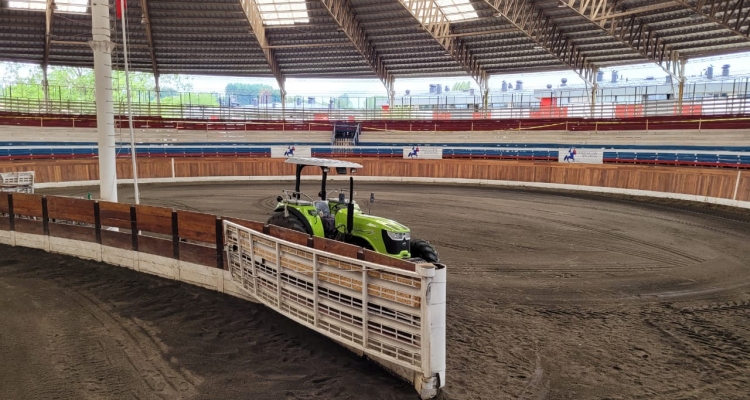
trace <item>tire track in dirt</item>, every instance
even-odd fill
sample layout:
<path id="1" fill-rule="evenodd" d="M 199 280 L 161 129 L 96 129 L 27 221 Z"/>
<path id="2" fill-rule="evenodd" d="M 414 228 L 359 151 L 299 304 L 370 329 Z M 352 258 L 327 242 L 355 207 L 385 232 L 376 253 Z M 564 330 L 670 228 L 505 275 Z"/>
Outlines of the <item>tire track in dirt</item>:
<path id="1" fill-rule="evenodd" d="M 59 372 L 74 382 L 83 382 L 85 392 L 97 396 L 105 396 L 120 395 L 131 388 L 141 386 L 132 381 L 139 378 L 143 385 L 149 388 L 148 392 L 163 398 L 191 398 L 197 394 L 196 385 L 200 384 L 201 380 L 184 371 L 172 367 L 166 359 L 167 347 L 158 342 L 134 321 L 121 318 L 112 312 L 111 307 L 98 301 L 90 296 L 66 290 L 59 290 L 60 294 L 66 297 L 78 305 L 79 309 L 89 316 L 93 325 L 83 326 L 82 331 L 86 337 L 96 337 L 100 339 L 91 341 L 71 339 L 72 332 L 67 332 L 51 337 L 48 350 Z M 62 313 L 53 317 L 55 326 L 64 326 L 69 313 Z M 129 365 L 130 372 L 121 367 Z"/>
<path id="2" fill-rule="evenodd" d="M 449 269 L 447 332 L 448 379 L 445 400 L 538 398 L 561 399 L 625 399 L 746 398 L 750 370 L 748 315 L 750 311 L 750 293 L 743 284 L 750 276 L 742 261 L 750 259 L 747 223 L 717 222 L 711 212 L 693 213 L 620 198 L 512 189 L 383 184 L 372 186 L 377 198 L 373 213 L 407 224 L 415 234 L 435 243 Z M 252 388 L 279 381 L 287 390 L 276 393 L 292 399 L 376 397 L 393 384 L 392 398 L 398 398 L 394 380 L 381 381 L 380 392 L 365 386 L 353 387 L 346 375 L 366 379 L 348 367 L 345 376 L 320 371 L 322 360 L 309 353 L 309 343 L 319 343 L 303 335 L 290 341 L 285 332 L 262 330 L 261 336 L 232 323 L 241 320 L 240 315 L 225 316 L 221 310 L 205 309 L 203 313 L 169 320 L 168 326 L 179 326 L 189 334 L 169 331 L 173 342 L 183 342 L 196 335 L 211 341 L 183 347 L 193 362 L 202 361 L 209 372 L 236 366 L 243 369 L 243 375 L 220 375 L 225 379 L 252 381 Z M 219 196 L 223 214 L 266 219 L 280 185 L 274 183 L 259 185 L 206 185 L 203 191 L 212 197 L 181 199 L 177 187 L 153 195 L 168 202 L 173 197 L 199 209 L 216 210 Z M 259 367 L 232 361 L 262 349 L 279 349 L 280 361 Z M 202 397 L 235 398 L 217 377 L 211 377 L 201 393 Z M 162 310 L 166 303 L 131 309 L 131 319 L 176 311 Z M 260 313 L 246 315 L 251 326 L 264 326 L 272 317 Z M 318 386 L 311 392 L 294 383 L 311 379 Z M 187 299 L 177 297 L 162 303 L 199 302 L 203 296 Z M 268 352 L 261 357 L 271 360 L 278 355 Z"/>

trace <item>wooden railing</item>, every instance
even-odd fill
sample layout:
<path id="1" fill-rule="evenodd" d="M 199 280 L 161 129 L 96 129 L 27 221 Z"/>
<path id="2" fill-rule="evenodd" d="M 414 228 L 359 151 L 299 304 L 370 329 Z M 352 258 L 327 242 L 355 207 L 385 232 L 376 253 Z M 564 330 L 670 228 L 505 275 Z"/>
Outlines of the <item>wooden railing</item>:
<path id="1" fill-rule="evenodd" d="M 569 185 L 636 190 L 690 195 L 741 201 L 750 201 L 750 172 L 724 169 L 693 167 L 664 167 L 620 164 L 586 165 L 549 162 L 478 160 L 417 160 L 356 158 L 355 162 L 364 165 L 357 175 L 395 179 L 412 178 L 464 179 Z M 235 177 L 240 180 L 249 177 L 263 177 L 294 176 L 293 166 L 285 163 L 283 159 L 222 157 L 224 158 L 176 159 L 163 158 L 139 159 L 139 179 L 158 179 L 169 180 L 214 177 Z M 88 182 L 93 185 L 98 184 L 98 162 L 94 159 L 78 160 L 38 160 L 19 162 L 0 162 L 0 172 L 7 172 L 31 170 L 35 171 L 37 183 L 70 182 Z M 118 160 L 117 170 L 119 179 L 132 179 L 129 160 Z"/>

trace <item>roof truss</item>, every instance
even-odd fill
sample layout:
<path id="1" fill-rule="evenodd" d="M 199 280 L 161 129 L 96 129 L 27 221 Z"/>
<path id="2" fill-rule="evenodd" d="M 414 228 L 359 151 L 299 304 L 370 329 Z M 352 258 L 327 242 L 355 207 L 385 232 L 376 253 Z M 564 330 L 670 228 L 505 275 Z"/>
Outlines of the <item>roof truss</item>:
<path id="1" fill-rule="evenodd" d="M 420 24 L 448 53 L 478 84 L 481 90 L 484 91 L 488 89 L 488 77 L 486 72 L 472 54 L 463 40 L 459 37 L 451 35 L 450 23 L 447 17 L 435 0 L 399 0 L 402 5 L 409 11 Z"/>
<path id="2" fill-rule="evenodd" d="M 281 71 L 278 61 L 272 48 L 270 48 L 266 35 L 266 32 L 258 5 L 254 0 L 239 0 L 242 8 L 251 26 L 253 32 L 258 41 L 262 51 L 275 78 L 279 86 L 282 98 L 286 96 L 285 83 L 285 79 Z"/>
<path id="3" fill-rule="evenodd" d="M 145 27 L 146 35 L 149 48 L 150 56 L 153 70 L 153 74 L 158 78 L 159 74 L 154 47 L 154 44 L 151 26 L 150 16 L 148 4 L 148 0 L 140 0 L 140 3 L 142 11 L 142 15 Z"/>
<path id="4" fill-rule="evenodd" d="M 528 37 L 564 64 L 571 68 L 587 83 L 593 83 L 598 68 L 584 57 L 581 51 L 575 45 L 542 10 L 537 7 L 529 0 L 483 0 L 488 4 Z"/>
<path id="5" fill-rule="evenodd" d="M 343 30 L 354 46 L 359 51 L 381 81 L 390 95 L 393 91 L 394 79 L 391 73 L 387 69 L 383 61 L 364 31 L 354 13 L 348 0 L 320 0 L 336 22 Z"/>

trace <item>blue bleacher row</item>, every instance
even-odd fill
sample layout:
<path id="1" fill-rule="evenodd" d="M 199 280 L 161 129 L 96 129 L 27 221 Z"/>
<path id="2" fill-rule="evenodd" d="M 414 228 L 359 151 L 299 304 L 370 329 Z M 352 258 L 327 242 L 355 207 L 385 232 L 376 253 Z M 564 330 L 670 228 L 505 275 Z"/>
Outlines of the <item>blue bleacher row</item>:
<path id="1" fill-rule="evenodd" d="M 443 151 L 443 159 L 484 159 L 557 160 L 559 150 L 567 147 L 604 149 L 604 161 L 608 163 L 635 163 L 681 165 L 712 166 L 736 168 L 750 168 L 750 147 L 668 146 L 572 146 L 556 144 L 513 144 L 485 146 L 452 145 L 439 145 Z M 238 143 L 187 143 L 183 144 L 137 144 L 137 157 L 270 157 L 272 145 L 285 146 L 289 144 L 267 144 L 256 146 Z M 97 156 L 98 151 L 95 143 L 17 142 L 0 143 L 0 159 L 10 160 L 43 159 L 91 158 Z M 403 157 L 403 149 L 412 145 L 371 145 L 341 148 L 308 143 L 313 157 L 386 157 L 399 158 Z M 130 156 L 130 149 L 128 144 L 119 144 L 117 150 L 118 156 Z M 306 144 L 295 144 L 298 148 Z"/>

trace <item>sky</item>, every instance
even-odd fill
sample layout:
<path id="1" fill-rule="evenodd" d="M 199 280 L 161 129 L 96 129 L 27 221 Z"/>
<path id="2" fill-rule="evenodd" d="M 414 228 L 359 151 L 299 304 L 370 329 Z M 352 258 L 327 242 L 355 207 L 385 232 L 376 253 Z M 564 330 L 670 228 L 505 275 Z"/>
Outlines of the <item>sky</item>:
<path id="1" fill-rule="evenodd" d="M 336 96 L 346 93 L 350 95 L 387 95 L 384 87 L 378 79 L 303 79 L 287 78 L 286 85 L 288 95 L 317 96 Z M 489 84 L 491 89 L 500 89 L 503 80 L 513 83 L 521 79 L 525 89 L 544 89 L 548 83 L 558 87 L 562 78 L 568 78 L 568 85 L 584 84 L 574 71 L 557 71 L 552 72 L 531 74 L 495 75 L 490 77 Z M 686 66 L 686 77 L 701 75 L 709 65 L 714 65 L 714 75 L 721 75 L 721 65 L 731 64 L 731 75 L 750 75 L 750 52 L 721 56 L 690 60 Z M 227 83 L 262 83 L 276 87 L 276 81 L 272 78 L 259 78 L 212 76 L 195 76 L 191 81 L 194 92 L 223 93 Z M 435 77 L 415 79 L 396 79 L 395 84 L 396 95 L 403 95 L 407 89 L 413 94 L 429 92 L 429 85 L 439 83 L 444 86 L 451 86 L 457 82 L 470 81 L 474 89 L 479 86 L 467 76 L 462 77 Z M 609 80 L 613 69 L 618 70 L 619 75 L 629 80 L 639 80 L 651 77 L 663 82 L 666 72 L 655 64 L 640 64 L 602 69 L 605 81 Z M 5 70 L 4 63 L 0 63 L 0 76 L 4 76 Z"/>

